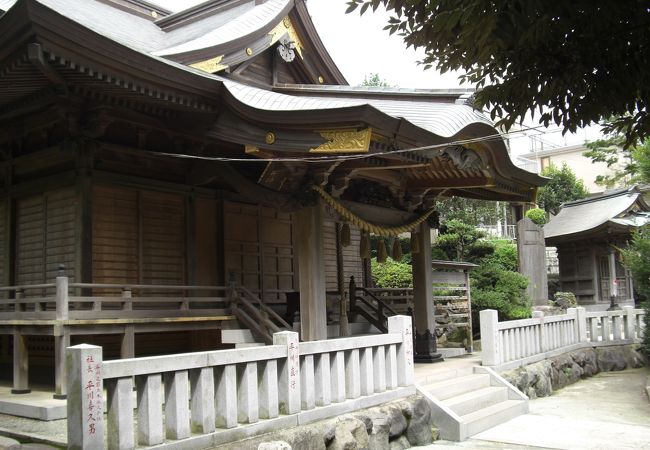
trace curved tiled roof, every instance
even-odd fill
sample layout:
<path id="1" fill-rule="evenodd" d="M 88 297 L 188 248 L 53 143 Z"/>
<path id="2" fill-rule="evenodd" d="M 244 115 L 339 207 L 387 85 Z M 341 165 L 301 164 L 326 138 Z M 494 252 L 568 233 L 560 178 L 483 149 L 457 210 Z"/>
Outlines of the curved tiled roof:
<path id="1" fill-rule="evenodd" d="M 221 26 L 198 37 L 173 46 L 156 51 L 151 53 L 158 56 L 179 54 L 216 46 L 239 39 L 251 33 L 251 30 L 255 30 L 274 25 L 277 20 L 278 15 L 291 4 L 290 0 L 269 0 L 259 6 L 244 12 Z"/>
<path id="2" fill-rule="evenodd" d="M 354 98 L 293 96 L 256 88 L 224 79 L 225 86 L 233 95 L 236 99 L 252 108 L 270 111 L 289 111 L 320 110 L 351 107 L 367 105 L 387 115 L 398 119 L 402 118 L 421 128 L 441 137 L 450 137 L 456 135 L 464 128 L 472 124 L 480 123 L 492 126 L 492 122 L 485 115 L 469 106 L 450 103 L 419 102 L 394 99 Z"/>
<path id="3" fill-rule="evenodd" d="M 628 224 L 630 221 L 617 222 L 621 215 L 627 212 L 636 203 L 640 200 L 641 194 L 634 189 L 623 189 L 591 198 L 576 201 L 564 204 L 558 215 L 552 218 L 544 227 L 545 238 L 552 242 L 556 239 L 591 231 L 611 221 L 621 224 Z"/>

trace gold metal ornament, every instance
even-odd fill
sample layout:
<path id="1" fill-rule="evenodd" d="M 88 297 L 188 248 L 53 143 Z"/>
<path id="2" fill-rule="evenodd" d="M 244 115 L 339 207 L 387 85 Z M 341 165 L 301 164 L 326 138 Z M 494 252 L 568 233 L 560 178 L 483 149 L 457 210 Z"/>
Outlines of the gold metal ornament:
<path id="1" fill-rule="evenodd" d="M 220 64 L 224 57 L 224 54 L 216 57 L 206 60 L 194 63 L 189 66 L 201 70 L 205 72 L 212 73 L 218 72 L 229 67 L 226 65 Z"/>
<path id="2" fill-rule="evenodd" d="M 311 148 L 309 152 L 316 153 L 368 153 L 371 140 L 372 132 L 371 128 L 367 128 L 359 131 L 355 129 L 327 130 L 319 131 L 319 134 L 328 141 L 315 148 Z"/>
<path id="3" fill-rule="evenodd" d="M 270 145 L 275 143 L 276 137 L 274 133 L 272 132 L 267 132 L 265 136 L 265 142 Z"/>
<path id="4" fill-rule="evenodd" d="M 294 47 L 298 54 L 301 58 L 303 57 L 302 52 L 304 46 L 289 17 L 287 15 L 268 33 L 271 38 L 268 46 L 272 46 L 280 40 L 284 36 L 288 33 L 289 39 L 294 43 Z"/>
<path id="5" fill-rule="evenodd" d="M 252 48 L 248 47 L 247 49 L 246 47 L 246 53 L 249 57 L 250 56 L 254 53 L 253 52 Z"/>

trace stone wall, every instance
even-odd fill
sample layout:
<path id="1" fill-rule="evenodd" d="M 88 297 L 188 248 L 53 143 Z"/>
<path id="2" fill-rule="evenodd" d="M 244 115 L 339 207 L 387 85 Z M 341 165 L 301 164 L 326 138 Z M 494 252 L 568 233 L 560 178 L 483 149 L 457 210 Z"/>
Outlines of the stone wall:
<path id="1" fill-rule="evenodd" d="M 429 444 L 438 438 L 438 431 L 433 424 L 429 401 L 420 395 L 414 395 L 407 398 L 335 418 L 293 428 L 279 431 L 236 442 L 215 447 L 221 450 L 342 450 L 364 449 L 373 450 L 399 450 Z"/>
<path id="2" fill-rule="evenodd" d="M 581 349 L 563 354 L 559 356 L 516 369 L 501 373 L 501 375 L 531 399 L 548 396 L 555 390 L 559 389 L 600 372 L 623 370 L 627 368 L 637 368 L 645 365 L 646 361 L 638 345 L 622 345 Z"/>

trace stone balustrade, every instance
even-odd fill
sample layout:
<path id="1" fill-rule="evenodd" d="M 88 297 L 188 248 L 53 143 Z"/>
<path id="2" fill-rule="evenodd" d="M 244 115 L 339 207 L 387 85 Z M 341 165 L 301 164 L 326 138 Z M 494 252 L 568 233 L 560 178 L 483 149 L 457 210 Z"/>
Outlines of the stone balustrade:
<path id="1" fill-rule="evenodd" d="M 484 310 L 480 312 L 480 319 L 482 350 L 482 364 L 500 370 L 507 370 L 529 364 L 570 351 L 587 346 L 616 345 L 640 342 L 642 335 L 644 311 L 628 306 L 620 310 L 612 311 L 587 312 L 581 307 L 568 309 L 566 314 L 546 317 L 540 312 L 534 312 L 532 319 L 527 319 L 499 322 L 497 312 L 493 310 Z"/>
<path id="2" fill-rule="evenodd" d="M 274 334 L 273 345 L 249 348 L 108 361 L 103 361 L 101 348 L 84 344 L 68 348 L 66 353 L 68 373 L 68 422 L 69 448 L 89 449 L 93 448 L 128 449 L 143 447 L 206 448 L 261 433 L 294 426 L 368 407 L 413 394 L 413 357 L 411 317 L 395 316 L 389 318 L 388 334 L 298 343 L 298 333 L 286 331 Z"/>

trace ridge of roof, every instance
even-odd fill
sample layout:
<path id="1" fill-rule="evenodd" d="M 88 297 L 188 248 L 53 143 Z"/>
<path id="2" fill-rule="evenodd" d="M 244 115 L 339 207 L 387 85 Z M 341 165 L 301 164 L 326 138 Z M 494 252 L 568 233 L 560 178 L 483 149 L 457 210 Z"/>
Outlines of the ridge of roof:
<path id="1" fill-rule="evenodd" d="M 241 39 L 254 33 L 258 29 L 272 29 L 279 17 L 289 8 L 293 7 L 293 2 L 289 0 L 269 0 L 241 14 L 219 27 L 199 36 L 151 52 L 153 55 L 167 57 L 175 56 L 211 48 Z M 232 2 L 232 7 L 222 11 L 226 11 L 235 7 L 244 5 L 249 2 Z M 212 15 L 207 13 L 203 16 Z"/>
<path id="2" fill-rule="evenodd" d="M 172 12 L 154 3 L 151 3 L 144 0 L 98 0 L 98 1 L 129 13 L 148 18 L 149 20 L 154 21 L 159 16 L 167 16 L 173 13 Z"/>
<path id="3" fill-rule="evenodd" d="M 167 31 L 183 26 L 201 19 L 208 15 L 222 12 L 252 1 L 253 0 L 209 0 L 197 5 L 173 13 L 156 21 L 156 23 L 162 30 Z"/>
<path id="4" fill-rule="evenodd" d="M 457 88 L 443 89 L 410 88 L 392 87 L 362 86 L 336 85 L 324 85 L 298 84 L 278 83 L 273 87 L 282 90 L 300 92 L 338 94 L 365 96 L 379 95 L 384 96 L 400 96 L 405 95 L 427 97 L 452 97 L 456 98 L 467 97 L 475 93 L 474 89 Z"/>
<path id="5" fill-rule="evenodd" d="M 625 195 L 634 194 L 640 195 L 640 192 L 636 186 L 629 187 L 619 188 L 607 191 L 599 195 L 576 200 L 564 203 L 561 208 L 578 206 L 584 204 L 597 202 L 605 200 L 611 198 Z"/>

